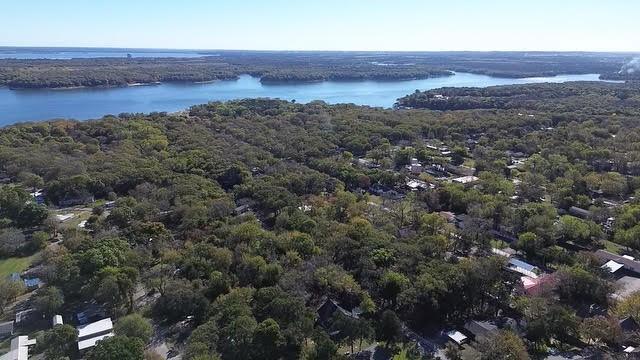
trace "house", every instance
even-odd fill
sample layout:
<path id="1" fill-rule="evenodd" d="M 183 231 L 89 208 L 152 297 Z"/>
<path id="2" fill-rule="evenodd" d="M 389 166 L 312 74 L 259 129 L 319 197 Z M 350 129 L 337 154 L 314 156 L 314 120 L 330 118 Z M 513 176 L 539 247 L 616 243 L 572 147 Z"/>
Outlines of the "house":
<path id="1" fill-rule="evenodd" d="M 552 274 L 544 274 L 538 277 L 522 276 L 521 281 L 522 289 L 524 293 L 530 296 L 535 296 L 540 295 L 549 291 L 553 289 L 558 283 L 557 277 Z"/>
<path id="2" fill-rule="evenodd" d="M 633 318 L 629 316 L 619 320 L 619 324 L 621 329 L 624 333 L 634 333 L 640 330 L 640 326 Z"/>
<path id="3" fill-rule="evenodd" d="M 104 318 L 105 314 L 104 309 L 100 306 L 94 303 L 89 303 L 84 306 L 83 310 L 76 313 L 76 318 L 78 323 L 82 325 L 90 323 L 98 320 Z"/>
<path id="4" fill-rule="evenodd" d="M 498 331 L 498 327 L 494 324 L 487 321 L 482 321 L 472 320 L 467 322 L 464 326 L 465 330 L 472 334 L 476 341 L 477 340 L 492 336 Z"/>
<path id="5" fill-rule="evenodd" d="M 39 312 L 32 308 L 31 308 L 16 312 L 15 317 L 15 325 L 18 326 L 22 325 L 23 323 L 26 324 L 31 323 L 37 321 L 37 317 L 39 316 Z"/>
<path id="6" fill-rule="evenodd" d="M 243 205 L 236 207 L 234 210 L 234 215 L 241 215 L 247 213 L 251 211 L 251 209 L 249 205 Z"/>
<path id="7" fill-rule="evenodd" d="M 385 191 L 382 195 L 384 198 L 392 200 L 399 200 L 403 198 L 405 196 L 395 190 L 388 190 L 390 191 Z"/>
<path id="8" fill-rule="evenodd" d="M 249 212 L 253 209 L 250 208 L 255 205 L 255 201 L 250 198 L 244 197 L 246 198 L 241 198 L 235 201 L 237 206 L 234 210 L 234 215 L 241 215 Z"/>
<path id="9" fill-rule="evenodd" d="M 410 172 L 417 175 L 418 174 L 422 173 L 424 169 L 423 166 L 424 165 L 417 163 L 419 164 L 415 164 L 409 165 L 407 167 Z"/>
<path id="10" fill-rule="evenodd" d="M 330 327 L 335 315 L 340 314 L 351 318 L 358 319 L 361 312 L 360 308 L 355 308 L 350 311 L 342 307 L 334 300 L 328 298 L 317 308 L 317 323 L 321 326 L 328 328 Z M 339 335 L 336 331 L 336 333 L 330 335 L 333 336 Z"/>
<path id="11" fill-rule="evenodd" d="M 96 345 L 97 342 L 106 338 L 114 336 L 112 318 L 106 318 L 98 321 L 81 326 L 77 328 L 78 332 L 78 350 L 81 351 L 88 349 Z"/>
<path id="12" fill-rule="evenodd" d="M 451 212 L 445 211 L 440 211 L 438 214 L 443 218 L 449 223 L 454 223 L 455 221 L 455 214 Z"/>
<path id="13" fill-rule="evenodd" d="M 428 167 L 425 170 L 427 173 L 436 177 L 446 177 L 449 175 L 445 167 L 439 164 L 433 164 Z"/>
<path id="14" fill-rule="evenodd" d="M 358 158 L 355 162 L 360 167 L 372 169 L 373 168 L 377 168 L 381 166 L 372 160 L 363 158 Z"/>
<path id="15" fill-rule="evenodd" d="M 0 323 L 0 339 L 6 338 L 14 334 L 14 324 L 13 320 L 6 322 Z"/>
<path id="16" fill-rule="evenodd" d="M 28 336 L 19 336 L 11 339 L 10 351 L 4 355 L 0 356 L 0 360 L 28 360 L 29 356 L 29 347 L 36 344 L 36 339 L 29 339 Z"/>
<path id="17" fill-rule="evenodd" d="M 452 330 L 447 333 L 447 337 L 460 346 L 466 343 L 468 340 L 467 336 L 456 330 Z"/>
<path id="18" fill-rule="evenodd" d="M 640 262 L 636 261 L 633 257 L 626 255 L 619 255 L 609 252 L 605 250 L 599 250 L 595 252 L 595 256 L 597 257 L 606 264 L 610 261 L 613 261 L 618 264 L 622 264 L 622 267 L 614 272 L 618 273 L 623 269 L 627 272 L 634 273 L 632 274 L 640 275 Z"/>
<path id="19" fill-rule="evenodd" d="M 40 288 L 40 287 L 42 283 L 40 279 L 38 278 L 31 278 L 29 279 L 24 279 L 24 283 L 27 290 L 32 291 L 37 289 Z"/>
<path id="20" fill-rule="evenodd" d="M 513 271 L 522 275 L 530 277 L 534 279 L 538 278 L 539 269 L 535 266 L 527 263 L 521 260 L 514 258 L 510 258 L 506 267 L 509 270 Z"/>
<path id="21" fill-rule="evenodd" d="M 71 213 L 67 213 L 65 214 L 56 214 L 55 216 L 57 221 L 58 220 L 60 222 L 64 222 L 71 219 L 75 217 L 75 214 Z"/>
<path id="22" fill-rule="evenodd" d="M 452 179 L 453 182 L 465 185 L 470 185 L 478 181 L 479 179 L 478 177 L 469 175 L 471 176 L 464 176 Z"/>
<path id="23" fill-rule="evenodd" d="M 591 217 L 592 213 L 588 210 L 574 206 L 573 206 L 569 208 L 569 214 L 576 217 L 583 219 L 587 219 Z"/>
<path id="24" fill-rule="evenodd" d="M 517 253 L 516 250 L 515 250 L 511 248 L 508 247 L 500 249 L 498 248 L 492 248 L 492 250 L 491 250 L 493 254 L 505 257 L 505 258 L 509 258 Z"/>
<path id="25" fill-rule="evenodd" d="M 38 189 L 30 194 L 35 202 L 36 204 L 41 205 L 45 203 L 45 198 L 44 193 L 42 189 Z"/>
<path id="26" fill-rule="evenodd" d="M 446 166 L 446 170 L 451 173 L 460 176 L 471 176 L 475 174 L 476 169 L 474 168 L 461 165 L 462 166 L 456 166 L 451 164 L 447 164 Z"/>
<path id="27" fill-rule="evenodd" d="M 426 190 L 435 188 L 435 186 L 433 185 L 420 180 L 412 179 L 408 179 L 406 183 L 406 187 L 410 190 L 412 191 L 421 190 Z"/>
<path id="28" fill-rule="evenodd" d="M 456 214 L 455 217 L 455 223 L 454 221 L 455 226 L 459 229 L 464 229 L 469 223 L 470 219 L 469 215 L 465 214 Z"/>
<path id="29" fill-rule="evenodd" d="M 80 196 L 71 197 L 67 197 L 59 201 L 58 205 L 62 207 L 66 207 L 78 205 L 82 205 L 92 203 L 96 200 L 95 199 L 93 195 L 78 195 Z"/>
<path id="30" fill-rule="evenodd" d="M 509 232 L 502 229 L 500 230 L 493 229 L 489 231 L 496 239 L 501 240 L 508 243 L 513 243 L 517 241 L 516 235 L 510 232 Z"/>

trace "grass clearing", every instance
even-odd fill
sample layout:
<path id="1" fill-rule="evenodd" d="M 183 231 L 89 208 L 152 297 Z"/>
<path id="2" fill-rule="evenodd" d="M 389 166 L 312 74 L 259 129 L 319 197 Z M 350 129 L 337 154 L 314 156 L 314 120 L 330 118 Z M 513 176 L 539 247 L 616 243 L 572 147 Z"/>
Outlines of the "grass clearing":
<path id="1" fill-rule="evenodd" d="M 604 245 L 606 250 L 612 253 L 617 254 L 619 255 L 623 253 L 623 247 L 615 243 L 608 240 L 604 240 L 602 241 Z"/>
<path id="2" fill-rule="evenodd" d="M 0 277 L 7 278 L 10 274 L 15 272 L 20 273 L 27 269 L 33 262 L 35 255 L 33 255 L 26 257 L 14 257 L 0 260 Z"/>

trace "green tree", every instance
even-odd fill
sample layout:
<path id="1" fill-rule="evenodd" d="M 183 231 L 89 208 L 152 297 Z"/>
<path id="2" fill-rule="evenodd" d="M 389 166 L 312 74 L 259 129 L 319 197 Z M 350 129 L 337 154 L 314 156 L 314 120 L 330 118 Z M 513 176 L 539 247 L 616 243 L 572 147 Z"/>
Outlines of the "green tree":
<path id="1" fill-rule="evenodd" d="M 62 307 L 64 303 L 64 297 L 62 291 L 58 288 L 54 286 L 49 286 L 45 288 L 38 291 L 34 297 L 33 301 L 34 303 L 34 307 L 39 311 L 45 314 L 47 318 L 49 318 L 56 314 Z"/>
<path id="2" fill-rule="evenodd" d="M 392 346 L 400 341 L 402 337 L 402 324 L 396 313 L 390 310 L 385 310 L 382 314 L 378 323 L 378 328 L 376 332 L 376 336 L 378 340 L 385 342 L 388 346 Z"/>
<path id="3" fill-rule="evenodd" d="M 40 347 L 44 349 L 45 359 L 58 359 L 65 356 L 72 357 L 75 355 L 77 348 L 77 344 L 78 332 L 73 326 L 66 324 L 57 325 L 51 329 L 46 331 L 43 336 L 42 342 L 37 344 Z"/>
<path id="4" fill-rule="evenodd" d="M 496 335 L 484 338 L 480 340 L 478 348 L 482 355 L 482 360 L 528 360 L 529 356 L 524 343 L 520 337 L 510 331 L 499 331 Z"/>
<path id="5" fill-rule="evenodd" d="M 601 279 L 598 275 L 593 273 L 578 264 L 571 267 L 561 267 L 557 272 L 559 283 L 557 290 L 560 297 L 574 303 L 596 303 L 606 305 L 609 293 L 612 291 L 611 285 L 605 280 Z"/>
<path id="6" fill-rule="evenodd" d="M 395 304 L 398 296 L 409 284 L 408 278 L 402 274 L 392 271 L 387 271 L 382 277 L 380 281 L 380 289 L 382 298 Z"/>
<path id="7" fill-rule="evenodd" d="M 5 257 L 17 255 L 26 243 L 25 235 L 19 230 L 15 228 L 8 228 L 6 229 L 0 229 L 0 256 L 5 256 Z"/>
<path id="8" fill-rule="evenodd" d="M 589 318 L 585 318 L 579 326 L 579 334 L 590 344 L 596 344 L 600 342 L 612 345 L 618 345 L 622 338 L 622 331 L 618 322 L 616 319 L 600 316 L 597 316 Z"/>
<path id="9" fill-rule="evenodd" d="M 253 350 L 251 345 L 254 339 L 255 332 L 258 325 L 254 317 L 245 315 L 233 319 L 228 325 L 221 329 L 220 334 L 219 348 L 224 359 L 240 360 L 249 359 Z"/>
<path id="10" fill-rule="evenodd" d="M 113 336 L 98 342 L 96 346 L 88 353 L 86 359 L 89 360 L 111 360 L 115 359 L 122 360 L 143 360 L 144 356 L 144 344 L 139 338 L 131 338 L 124 336 Z"/>
<path id="11" fill-rule="evenodd" d="M 338 356 L 337 352 L 338 348 L 336 345 L 326 333 L 322 331 L 316 331 L 312 337 L 314 345 L 310 358 L 314 360 L 329 360 L 336 359 Z"/>
<path id="12" fill-rule="evenodd" d="M 7 278 L 0 278 L 0 314 L 4 314 L 6 307 L 20 295 L 26 291 L 23 281 L 12 281 Z"/>
<path id="13" fill-rule="evenodd" d="M 561 217 L 557 227 L 558 233 L 565 241 L 572 241 L 582 245 L 589 245 L 599 237 L 601 236 L 600 226 L 591 221 L 585 221 L 575 217 L 567 215 Z"/>
<path id="14" fill-rule="evenodd" d="M 153 334 L 153 329 L 150 321 L 139 314 L 135 313 L 119 318 L 114 328 L 115 332 L 117 335 L 140 339 L 145 344 L 147 344 Z"/>
<path id="15" fill-rule="evenodd" d="M 524 252 L 529 259 L 537 255 L 539 255 L 539 251 L 543 248 L 543 244 L 536 234 L 532 232 L 526 232 L 520 234 L 517 241 L 515 242 L 514 247 L 516 249 Z"/>
<path id="16" fill-rule="evenodd" d="M 631 317 L 635 320 L 636 319 L 640 319 L 640 292 L 635 292 L 616 303 L 614 308 L 614 312 L 617 316 L 621 318 L 626 317 Z"/>
<path id="17" fill-rule="evenodd" d="M 278 359 L 282 357 L 282 348 L 285 344 L 285 337 L 281 332 L 280 327 L 276 321 L 270 318 L 269 318 L 258 324 L 255 330 L 253 340 L 252 347 L 254 350 L 254 358 L 259 359 Z"/>

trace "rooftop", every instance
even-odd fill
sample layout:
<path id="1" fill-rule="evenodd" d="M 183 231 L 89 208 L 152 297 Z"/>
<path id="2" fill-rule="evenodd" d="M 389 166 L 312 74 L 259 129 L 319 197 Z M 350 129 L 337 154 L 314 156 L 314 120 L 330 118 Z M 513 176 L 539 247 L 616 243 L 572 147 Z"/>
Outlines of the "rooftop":
<path id="1" fill-rule="evenodd" d="M 447 335 L 449 338 L 455 342 L 460 345 L 461 344 L 467 340 L 467 337 L 463 334 L 460 332 L 456 330 L 455 330 L 448 332 Z"/>
<path id="2" fill-rule="evenodd" d="M 108 331 L 113 329 L 113 324 L 111 318 L 107 318 L 85 325 L 78 327 L 78 339 L 100 333 L 104 331 Z"/>
<path id="3" fill-rule="evenodd" d="M 618 263 L 612 260 L 609 260 L 608 262 L 603 265 L 602 266 L 603 269 L 607 269 L 610 273 L 614 273 L 620 269 L 623 268 L 624 265 L 620 263 Z"/>
<path id="4" fill-rule="evenodd" d="M 613 260 L 615 263 L 622 264 L 625 269 L 638 273 L 640 273 L 640 262 L 639 262 L 628 256 L 614 254 L 605 250 L 599 250 L 595 252 L 596 256 L 603 261 L 607 262 Z"/>
<path id="5" fill-rule="evenodd" d="M 467 184 L 475 182 L 479 180 L 479 178 L 475 176 L 464 176 L 456 178 L 455 178 L 451 181 L 463 184 Z"/>
<path id="6" fill-rule="evenodd" d="M 107 334 L 101 335 L 84 340 L 78 341 L 78 350 L 82 350 L 90 348 L 96 345 L 97 342 L 102 340 L 106 338 L 114 336 L 113 332 Z"/>
<path id="7" fill-rule="evenodd" d="M 29 347 L 36 344 L 36 339 L 29 339 L 28 336 L 19 336 L 12 339 L 11 344 L 10 351 L 0 357 L 0 360 L 27 360 L 29 356 L 28 355 L 28 351 Z"/>

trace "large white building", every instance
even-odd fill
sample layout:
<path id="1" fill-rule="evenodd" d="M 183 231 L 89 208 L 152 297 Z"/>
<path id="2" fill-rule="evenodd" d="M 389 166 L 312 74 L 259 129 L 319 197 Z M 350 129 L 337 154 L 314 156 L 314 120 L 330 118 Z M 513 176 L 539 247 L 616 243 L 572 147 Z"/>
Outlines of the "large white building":
<path id="1" fill-rule="evenodd" d="M 107 318 L 85 325 L 78 327 L 78 350 L 82 351 L 83 350 L 88 349 L 96 345 L 97 342 L 109 337 L 114 336 L 113 329 L 113 324 L 111 318 Z"/>
<path id="2" fill-rule="evenodd" d="M 28 353 L 29 347 L 36 344 L 36 339 L 29 339 L 28 336 L 19 336 L 11 339 L 11 344 L 10 351 L 0 357 L 0 360 L 28 360 L 29 356 Z"/>

